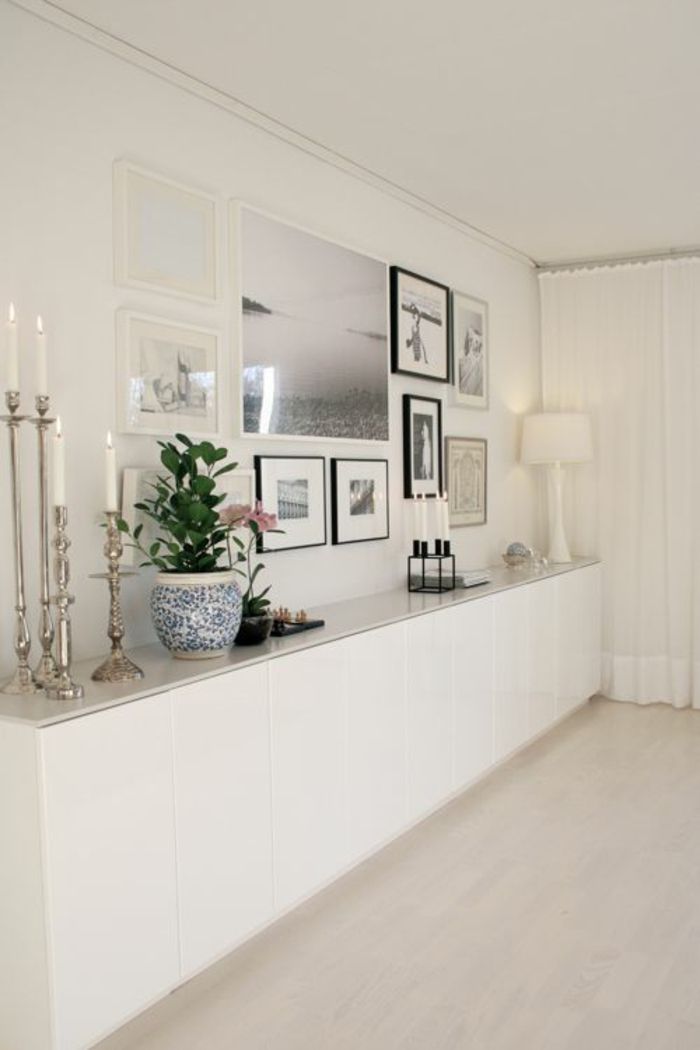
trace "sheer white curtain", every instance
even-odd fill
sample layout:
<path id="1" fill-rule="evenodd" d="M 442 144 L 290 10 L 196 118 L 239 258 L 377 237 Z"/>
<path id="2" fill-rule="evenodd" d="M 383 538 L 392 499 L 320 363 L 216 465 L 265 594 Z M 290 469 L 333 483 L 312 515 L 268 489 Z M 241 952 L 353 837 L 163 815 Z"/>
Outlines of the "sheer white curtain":
<path id="1" fill-rule="evenodd" d="M 568 481 L 567 528 L 576 552 L 599 554 L 604 561 L 603 692 L 612 698 L 645 703 L 659 701 L 700 708 L 700 260 L 690 259 L 542 275 L 543 399 L 547 410 L 577 409 L 591 413 L 596 447 L 594 463 L 572 469 Z"/>

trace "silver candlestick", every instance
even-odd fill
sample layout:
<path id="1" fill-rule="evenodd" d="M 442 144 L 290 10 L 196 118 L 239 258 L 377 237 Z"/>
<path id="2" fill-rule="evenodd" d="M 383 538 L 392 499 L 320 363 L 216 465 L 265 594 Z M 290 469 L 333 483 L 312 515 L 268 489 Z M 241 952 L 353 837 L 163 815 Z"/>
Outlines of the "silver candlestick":
<path id="1" fill-rule="evenodd" d="M 42 649 L 42 654 L 34 673 L 35 680 L 41 687 L 51 683 L 56 674 L 56 664 L 52 651 L 55 631 L 50 606 L 48 496 L 47 441 L 48 428 L 56 421 L 48 416 L 49 406 L 49 395 L 37 395 L 36 402 L 37 416 L 31 420 L 37 429 L 39 474 L 40 563 L 40 616 L 38 636 Z"/>
<path id="2" fill-rule="evenodd" d="M 137 575 L 132 572 L 120 572 L 119 563 L 123 553 L 121 535 L 117 525 L 118 512 L 106 511 L 107 525 L 104 553 L 108 563 L 108 572 L 99 574 L 94 574 L 92 578 L 107 579 L 110 593 L 110 607 L 107 634 L 111 641 L 111 653 L 91 676 L 94 681 L 121 682 L 144 678 L 143 672 L 124 652 L 121 645 L 125 632 L 120 597 L 122 577 Z"/>
<path id="3" fill-rule="evenodd" d="M 17 665 L 14 675 L 2 688 L 2 692 L 8 694 L 34 694 L 39 690 L 29 665 L 29 655 L 31 644 L 30 634 L 26 618 L 26 606 L 24 588 L 24 568 L 23 551 L 19 431 L 21 423 L 29 417 L 19 414 L 20 396 L 18 391 L 7 391 L 6 402 L 9 414 L 0 417 L 8 426 L 10 442 L 10 461 L 13 514 L 13 537 L 15 572 L 15 624 L 14 647 L 17 659 Z"/>
<path id="4" fill-rule="evenodd" d="M 71 659 L 72 655 L 70 614 L 69 609 L 75 598 L 68 591 L 70 576 L 70 568 L 68 554 L 70 543 L 66 530 L 67 524 L 67 507 L 57 505 L 54 509 L 55 517 L 55 535 L 53 543 L 56 553 L 54 561 L 54 574 L 58 592 L 50 600 L 58 608 L 58 618 L 56 626 L 56 674 L 52 681 L 45 686 L 45 693 L 50 699 L 67 700 L 81 699 L 84 694 L 83 687 L 72 680 L 71 673 Z"/>

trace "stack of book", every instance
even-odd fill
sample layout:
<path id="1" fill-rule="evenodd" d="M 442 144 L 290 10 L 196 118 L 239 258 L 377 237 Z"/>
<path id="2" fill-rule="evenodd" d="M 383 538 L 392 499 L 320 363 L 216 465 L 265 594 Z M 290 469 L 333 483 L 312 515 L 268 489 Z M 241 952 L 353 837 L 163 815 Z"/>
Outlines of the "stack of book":
<path id="1" fill-rule="evenodd" d="M 484 584 L 491 582 L 491 571 L 487 569 L 465 570 L 456 569 L 455 574 L 455 588 L 467 588 Z M 438 569 L 432 569 L 426 570 L 425 577 L 426 583 L 437 585 L 439 577 Z M 420 582 L 418 576 L 414 572 L 412 580 L 416 582 Z M 449 575 L 443 568 L 443 582 Z"/>

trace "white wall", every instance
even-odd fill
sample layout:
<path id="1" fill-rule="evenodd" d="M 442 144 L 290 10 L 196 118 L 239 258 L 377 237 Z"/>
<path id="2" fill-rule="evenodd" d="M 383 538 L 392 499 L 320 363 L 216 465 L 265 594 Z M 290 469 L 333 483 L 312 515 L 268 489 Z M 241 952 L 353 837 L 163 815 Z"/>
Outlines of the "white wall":
<path id="1" fill-rule="evenodd" d="M 54 405 L 64 421 L 68 453 L 76 655 L 95 655 L 105 648 L 106 592 L 104 583 L 88 580 L 88 573 L 102 570 L 101 535 L 97 522 L 102 500 L 103 441 L 106 428 L 115 426 L 114 315 L 122 306 L 221 327 L 231 354 L 231 301 L 210 307 L 115 287 L 112 270 L 112 163 L 123 156 L 186 183 L 248 203 L 489 301 L 491 326 L 491 408 L 487 413 L 446 407 L 444 434 L 486 437 L 489 443 L 488 525 L 453 531 L 459 565 L 476 566 L 495 561 L 508 540 L 538 541 L 537 499 L 532 477 L 516 464 L 519 415 L 539 403 L 538 289 L 530 268 L 171 84 L 0 1 L 0 311 L 13 298 L 22 321 L 22 384 L 27 406 L 33 396 L 33 317 L 41 312 L 51 339 L 50 379 Z M 401 453 L 401 395 L 409 390 L 434 396 L 447 392 L 437 385 L 391 378 L 392 439 L 388 448 L 392 493 L 392 535 L 390 541 L 276 554 L 267 557 L 275 598 L 290 606 L 309 605 L 391 587 L 403 580 L 405 548 Z M 0 435 L 0 595 L 0 664 L 10 666 L 12 633 L 10 515 L 6 436 Z M 29 604 L 34 625 L 37 599 L 36 568 L 34 434 L 27 429 L 23 441 Z M 147 603 L 150 570 L 125 583 L 124 600 L 130 645 L 152 639 Z M 120 436 L 117 449 L 121 467 L 156 463 L 154 438 Z M 281 451 L 280 442 L 236 440 L 231 426 L 221 436 L 242 466 L 251 466 L 253 453 Z M 284 453 L 378 455 L 377 447 L 287 443 Z"/>

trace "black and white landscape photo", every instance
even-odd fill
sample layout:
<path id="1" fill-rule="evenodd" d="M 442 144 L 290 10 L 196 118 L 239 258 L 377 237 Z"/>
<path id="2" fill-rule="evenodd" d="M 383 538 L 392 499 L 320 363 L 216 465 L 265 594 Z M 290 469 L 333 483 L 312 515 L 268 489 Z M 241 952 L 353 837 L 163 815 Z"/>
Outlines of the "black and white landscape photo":
<path id="1" fill-rule="evenodd" d="M 242 388 L 244 433 L 355 440 L 365 442 L 388 441 L 388 358 L 386 264 L 254 211 L 241 207 L 238 213 L 242 292 Z"/>
<path id="2" fill-rule="evenodd" d="M 375 514 L 375 484 L 373 479 L 365 478 L 357 478 L 351 480 L 349 486 L 349 503 L 348 508 L 351 516 Z"/>

